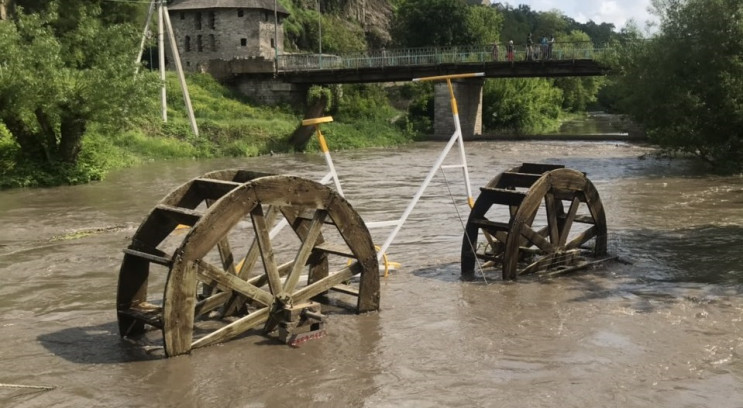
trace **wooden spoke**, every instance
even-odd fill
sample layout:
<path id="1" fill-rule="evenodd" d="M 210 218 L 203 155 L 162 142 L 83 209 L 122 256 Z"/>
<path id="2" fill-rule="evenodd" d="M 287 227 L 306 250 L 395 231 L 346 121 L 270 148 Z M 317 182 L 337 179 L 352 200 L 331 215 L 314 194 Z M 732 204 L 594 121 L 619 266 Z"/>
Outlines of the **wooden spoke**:
<path id="1" fill-rule="evenodd" d="M 353 272 L 361 269 L 357 266 L 351 266 L 344 268 L 340 271 L 330 275 L 295 292 L 292 297 L 293 303 L 300 303 L 305 301 L 327 291 L 333 287 L 351 278 L 355 273 Z"/>
<path id="2" fill-rule="evenodd" d="M 546 252 L 554 252 L 554 245 L 551 243 L 541 234 L 527 226 L 524 226 L 520 232 L 529 242 L 538 247 L 542 250 Z M 549 228 L 550 232 L 553 228 Z"/>
<path id="3" fill-rule="evenodd" d="M 284 284 L 283 290 L 286 292 L 292 292 L 296 286 L 300 278 L 300 274 L 304 269 L 308 259 L 310 256 L 320 234 L 327 213 L 324 211 L 317 211 L 314 216 L 312 223 L 295 259 L 292 269 Z"/>
<path id="4" fill-rule="evenodd" d="M 210 312 L 223 305 L 227 299 L 231 296 L 231 292 L 220 292 L 198 302 L 195 307 L 195 315 L 197 317 Z"/>
<path id="5" fill-rule="evenodd" d="M 245 281 L 234 275 L 225 272 L 204 261 L 197 261 L 198 269 L 198 276 L 202 279 L 207 280 L 212 279 L 225 291 L 236 291 L 266 306 L 272 304 L 274 299 L 273 295 Z"/>
<path id="6" fill-rule="evenodd" d="M 343 198 L 326 186 L 297 177 L 274 176 L 242 170 L 225 170 L 206 174 L 177 188 L 158 204 L 140 227 L 126 251 L 120 272 L 117 306 L 121 336 L 138 336 L 151 326 L 161 330 L 166 356 L 188 353 L 194 348 L 226 341 L 258 327 L 273 328 L 283 316 L 283 309 L 294 303 L 315 300 L 318 295 L 328 293 L 327 297 L 356 297 L 356 311 L 378 310 L 379 304 L 379 272 L 374 245 L 362 219 Z M 167 271 L 164 288 L 150 287 L 149 274 L 157 268 Z M 270 228 L 283 215 L 295 237 L 282 233 L 272 234 Z M 181 242 L 171 255 L 157 248 L 166 239 Z M 187 233 L 171 234 L 181 220 L 192 226 Z M 330 258 L 336 266 L 350 259 L 352 265 L 330 273 Z M 310 278 L 306 283 L 300 279 L 306 270 Z M 294 239 L 286 245 L 278 241 L 287 237 Z M 162 291 L 162 306 L 158 305 L 158 291 Z M 326 232 L 336 242 L 326 241 Z M 198 293 L 198 287 L 211 289 Z M 235 254 L 246 254 L 243 258 L 235 258 Z M 313 214 L 312 218 L 302 218 L 307 214 Z M 286 256 L 285 251 L 296 251 Z"/>
<path id="7" fill-rule="evenodd" d="M 281 295 L 283 290 L 277 264 L 275 262 L 273 251 L 266 222 L 263 215 L 263 211 L 261 205 L 256 205 L 250 213 L 256 235 L 256 239 L 259 247 L 270 289 L 275 296 Z"/>
<path id="8" fill-rule="evenodd" d="M 193 348 L 202 347 L 219 343 L 226 341 L 264 323 L 268 316 L 268 307 L 258 310 L 215 331 L 207 335 L 192 343 L 189 347 Z"/>
<path id="9" fill-rule="evenodd" d="M 566 249 L 570 249 L 577 248 L 596 236 L 596 232 L 597 228 L 596 226 L 592 226 L 584 231 L 569 242 L 565 246 Z"/>
<path id="10" fill-rule="evenodd" d="M 514 279 L 521 274 L 552 270 L 564 270 L 586 260 L 586 256 L 600 256 L 606 253 L 606 222 L 603 208 L 596 189 L 583 173 L 560 166 L 525 163 L 499 175 L 489 182 L 475 202 L 466 226 L 461 255 L 462 279 L 473 279 L 477 260 L 484 259 L 502 268 L 503 279 Z M 484 235 L 489 247 L 494 247 L 494 237 L 503 244 L 499 246 L 502 251 L 496 254 L 478 250 L 477 240 L 480 232 Z M 586 203 L 591 216 L 577 215 L 581 203 Z M 491 217 L 492 212 L 496 214 L 506 213 L 508 218 L 501 220 Z M 570 203 L 566 213 L 563 201 Z"/>
<path id="11" fill-rule="evenodd" d="M 547 215 L 548 227 L 550 242 L 554 244 L 558 243 L 559 239 L 559 235 L 557 219 L 558 214 L 557 201 L 553 194 L 548 193 L 544 196 L 546 215 Z M 540 247 L 545 250 L 549 250 L 544 248 Z"/>
<path id="12" fill-rule="evenodd" d="M 567 239 L 577 212 L 579 206 L 581 201 L 577 196 L 573 198 L 570 206 L 565 218 L 562 224 L 560 234 L 559 240 L 557 244 L 559 246 L 565 246 Z"/>

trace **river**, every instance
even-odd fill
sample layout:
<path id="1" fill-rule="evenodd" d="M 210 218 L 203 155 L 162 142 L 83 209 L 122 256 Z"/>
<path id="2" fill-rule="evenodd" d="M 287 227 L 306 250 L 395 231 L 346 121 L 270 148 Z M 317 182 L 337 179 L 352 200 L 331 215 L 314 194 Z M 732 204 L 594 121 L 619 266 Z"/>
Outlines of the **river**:
<path id="1" fill-rule="evenodd" d="M 743 177 L 710 176 L 690 162 L 656 159 L 649 147 L 619 142 L 551 141 L 467 142 L 467 157 L 474 186 L 482 186 L 496 174 L 523 162 L 559 163 L 586 172 L 599 191 L 607 213 L 610 253 L 620 258 L 589 270 L 551 279 L 526 277 L 516 282 L 502 282 L 495 271 L 487 275 L 487 281 L 462 282 L 458 279 L 462 221 L 466 214 L 459 175 L 452 170 L 438 174 L 387 253 L 402 266 L 381 282 L 381 311 L 363 315 L 329 314 L 326 337 L 292 348 L 252 335 L 169 359 L 152 355 L 120 339 L 116 324 L 115 301 L 118 270 L 125 248 L 142 219 L 167 192 L 189 179 L 215 169 L 240 167 L 319 178 L 326 172 L 321 155 L 279 155 L 237 160 L 179 161 L 152 163 L 112 174 L 104 181 L 88 185 L 0 192 L 0 385 L 0 407 L 280 407 L 287 406 L 324 407 L 647 407 L 652 406 L 741 407 L 743 393 Z M 366 220 L 398 218 L 444 144 L 430 142 L 393 149 L 373 149 L 332 153 L 348 199 Z M 8 385 L 55 387 L 45 391 Z M 375 242 L 387 235 L 374 231 Z"/>

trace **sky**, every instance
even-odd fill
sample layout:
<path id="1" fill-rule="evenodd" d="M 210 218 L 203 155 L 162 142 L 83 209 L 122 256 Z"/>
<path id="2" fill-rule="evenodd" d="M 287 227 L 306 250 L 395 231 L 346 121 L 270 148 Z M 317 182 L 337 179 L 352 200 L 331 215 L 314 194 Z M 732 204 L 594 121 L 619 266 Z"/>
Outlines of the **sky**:
<path id="1" fill-rule="evenodd" d="M 617 31 L 624 27 L 630 19 L 634 19 L 639 28 L 644 29 L 647 20 L 657 21 L 657 18 L 648 11 L 651 1 L 647 0 L 508 0 L 503 2 L 515 6 L 522 4 L 527 5 L 534 11 L 550 11 L 556 9 L 560 11 L 565 15 L 572 18 L 578 22 L 583 23 L 592 20 L 598 24 L 605 22 L 614 24 Z"/>

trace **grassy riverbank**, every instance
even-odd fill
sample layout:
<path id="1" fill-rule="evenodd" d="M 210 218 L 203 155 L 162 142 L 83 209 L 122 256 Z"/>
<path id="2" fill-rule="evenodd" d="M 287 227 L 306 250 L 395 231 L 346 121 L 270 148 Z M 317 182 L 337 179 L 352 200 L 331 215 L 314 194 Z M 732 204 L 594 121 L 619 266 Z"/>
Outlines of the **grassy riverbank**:
<path id="1" fill-rule="evenodd" d="M 148 161 L 187 158 L 199 159 L 221 157 L 250 157 L 275 152 L 292 152 L 288 139 L 301 122 L 302 115 L 288 107 L 261 107 L 248 103 L 246 98 L 219 84 L 210 75 L 194 74 L 188 76 L 188 87 L 200 134 L 196 137 L 191 130 L 177 79 L 173 74 L 167 77 L 168 123 L 162 121 L 158 93 L 141 102 L 148 105 L 149 116 L 134 119 L 126 129 L 109 129 L 95 123 L 86 131 L 79 163 L 75 166 L 58 165 L 53 168 L 44 168 L 21 157 L 19 147 L 0 123 L 0 188 L 29 187 L 84 183 L 103 179 L 109 171 Z M 413 134 L 394 122 L 404 122 L 404 114 L 390 107 L 373 106 L 356 119 L 337 117 L 335 122 L 324 125 L 323 131 L 333 150 L 380 146 L 393 146 L 413 142 Z M 307 147 L 308 151 L 318 150 L 314 138 Z"/>

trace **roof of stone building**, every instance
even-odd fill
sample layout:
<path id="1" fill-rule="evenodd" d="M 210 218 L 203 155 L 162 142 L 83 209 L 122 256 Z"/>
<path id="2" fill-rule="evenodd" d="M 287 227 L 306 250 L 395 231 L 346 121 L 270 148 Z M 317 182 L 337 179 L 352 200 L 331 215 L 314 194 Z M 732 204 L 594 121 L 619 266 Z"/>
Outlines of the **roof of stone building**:
<path id="1" fill-rule="evenodd" d="M 168 6 L 168 10 L 192 10 L 203 9 L 226 8 L 260 9 L 273 11 L 275 6 L 278 13 L 280 13 L 288 15 L 290 13 L 279 4 L 273 0 L 175 0 L 172 4 Z"/>

